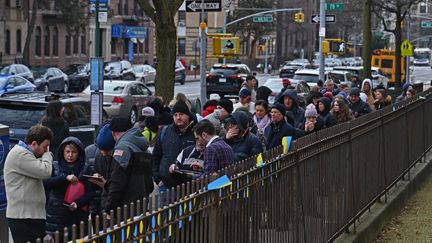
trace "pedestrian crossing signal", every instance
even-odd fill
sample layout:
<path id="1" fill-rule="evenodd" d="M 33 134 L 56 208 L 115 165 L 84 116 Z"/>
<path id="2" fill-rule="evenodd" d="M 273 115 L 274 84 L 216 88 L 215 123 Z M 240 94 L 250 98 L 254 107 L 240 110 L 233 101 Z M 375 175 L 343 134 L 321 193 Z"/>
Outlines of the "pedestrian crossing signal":
<path id="1" fill-rule="evenodd" d="M 303 23 L 304 21 L 304 13 L 302 12 L 299 12 L 295 13 L 295 22 L 299 23 Z"/>

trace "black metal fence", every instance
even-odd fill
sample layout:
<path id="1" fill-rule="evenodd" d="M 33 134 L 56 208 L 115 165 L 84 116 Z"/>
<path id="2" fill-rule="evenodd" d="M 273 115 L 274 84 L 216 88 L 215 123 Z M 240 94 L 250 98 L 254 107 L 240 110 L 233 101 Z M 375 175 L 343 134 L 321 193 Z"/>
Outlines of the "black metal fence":
<path id="1" fill-rule="evenodd" d="M 69 234 L 73 240 L 80 238 L 79 242 L 256 242 L 316 242 L 331 241 L 354 224 L 354 228 L 357 219 L 377 200 L 385 200 L 389 190 L 394 184 L 405 176 L 409 176 L 409 170 L 422 159 L 432 144 L 432 88 L 407 100 L 393 105 L 364 117 L 330 128 L 294 141 L 290 153 L 283 156 L 281 146 L 263 154 L 265 165 L 256 168 L 256 157 L 242 161 L 220 171 L 218 175 L 228 175 L 232 184 L 221 189 L 209 191 L 205 187 L 212 178 L 207 177 L 170 190 L 166 193 L 130 205 L 111 213 L 109 220 L 106 215 L 96 221 L 102 222 L 102 229 L 97 228 L 87 230 L 94 233 L 84 237 L 77 232 L 84 232 L 84 222 L 79 230 L 75 226 Z M 52 242 L 51 236 L 47 236 L 43 241 Z M 121 221 L 117 215 L 123 215 L 127 220 Z M 57 233 L 55 242 L 60 242 L 61 237 Z M 138 215 L 142 211 L 147 213 Z"/>

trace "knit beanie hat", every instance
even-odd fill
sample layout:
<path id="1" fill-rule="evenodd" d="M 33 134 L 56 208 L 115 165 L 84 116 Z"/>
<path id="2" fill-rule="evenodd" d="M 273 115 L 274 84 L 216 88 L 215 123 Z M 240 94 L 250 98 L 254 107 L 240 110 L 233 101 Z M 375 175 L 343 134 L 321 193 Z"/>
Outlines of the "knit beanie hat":
<path id="1" fill-rule="evenodd" d="M 149 107 L 144 107 L 142 110 L 142 116 L 147 117 L 154 116 L 155 114 L 155 112 L 153 108 Z"/>
<path id="2" fill-rule="evenodd" d="M 121 117 L 116 117 L 111 120 L 109 127 L 113 132 L 125 132 L 131 128 L 133 127 L 129 118 Z"/>
<path id="3" fill-rule="evenodd" d="M 316 108 L 314 104 L 309 104 L 306 108 L 305 112 L 305 116 L 306 118 L 309 117 L 317 117 L 318 115 Z"/>
<path id="4" fill-rule="evenodd" d="M 331 101 L 333 99 L 333 95 L 332 92 L 328 91 L 326 92 L 325 92 L 323 96 L 329 98 Z"/>
<path id="5" fill-rule="evenodd" d="M 275 103 L 272 107 L 272 109 L 276 109 L 283 115 L 285 115 L 286 111 L 285 107 L 283 107 L 285 106 L 279 103 Z"/>
<path id="6" fill-rule="evenodd" d="M 227 99 L 221 99 L 218 104 L 220 106 L 223 108 L 230 114 L 233 112 L 233 104 L 231 100 Z"/>
<path id="7" fill-rule="evenodd" d="M 352 96 L 360 96 L 360 89 L 356 87 L 352 87 L 350 90 L 350 91 L 349 95 Z"/>
<path id="8" fill-rule="evenodd" d="M 101 150 L 112 150 L 114 147 L 116 142 L 115 141 L 112 135 L 111 131 L 109 127 L 110 126 L 109 124 L 105 124 L 99 131 L 98 135 L 97 136 L 96 143 L 97 147 Z"/>
<path id="9" fill-rule="evenodd" d="M 172 110 L 172 114 L 174 114 L 178 112 L 188 115 L 190 118 L 191 116 L 191 114 L 189 109 L 185 102 L 181 100 L 180 100 L 176 102 Z"/>
<path id="10" fill-rule="evenodd" d="M 173 118 L 171 114 L 167 112 L 163 112 L 158 115 L 157 120 L 158 125 L 169 125 L 173 123 Z"/>

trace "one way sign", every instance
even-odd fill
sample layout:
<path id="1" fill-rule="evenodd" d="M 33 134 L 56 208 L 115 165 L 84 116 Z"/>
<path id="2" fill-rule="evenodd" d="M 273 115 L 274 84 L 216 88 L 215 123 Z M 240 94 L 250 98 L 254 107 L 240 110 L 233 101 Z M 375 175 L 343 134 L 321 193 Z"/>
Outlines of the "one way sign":
<path id="1" fill-rule="evenodd" d="M 326 23 L 335 23 L 336 21 L 336 15 L 326 15 Z M 320 16 L 318 15 L 311 15 L 311 23 L 316 24 L 318 24 L 320 21 Z"/>
<path id="2" fill-rule="evenodd" d="M 221 0 L 213 0 L 211 1 L 204 1 L 204 11 L 207 12 L 217 12 L 221 11 Z M 197 0 L 195 1 L 186 1 L 186 12 L 201 12 L 202 9 L 201 4 L 202 6 L 202 2 L 201 0 Z"/>

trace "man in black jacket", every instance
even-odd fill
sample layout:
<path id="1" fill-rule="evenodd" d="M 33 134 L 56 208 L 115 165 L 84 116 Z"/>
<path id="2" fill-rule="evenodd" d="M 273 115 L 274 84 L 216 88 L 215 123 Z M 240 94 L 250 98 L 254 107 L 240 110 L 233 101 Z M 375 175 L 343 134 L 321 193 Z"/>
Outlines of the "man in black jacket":
<path id="1" fill-rule="evenodd" d="M 350 89 L 349 99 L 349 103 L 348 105 L 352 113 L 355 118 L 365 115 L 371 112 L 371 108 L 370 107 L 367 103 L 360 99 L 360 90 L 356 87 Z"/>
<path id="2" fill-rule="evenodd" d="M 145 137 L 142 136 L 137 128 L 133 128 L 128 118 L 113 118 L 109 127 L 112 131 L 112 135 L 116 143 L 113 154 L 111 179 L 104 185 L 108 190 L 108 197 L 105 203 L 105 211 L 107 212 L 118 207 L 123 207 L 124 204 L 128 204 L 132 202 L 136 203 L 137 199 L 143 201 L 143 197 L 147 197 L 153 190 L 153 183 L 151 179 L 151 156 L 145 156 L 145 152 L 148 147 L 148 143 Z M 145 158 L 142 161 L 140 157 Z"/>
<path id="3" fill-rule="evenodd" d="M 192 130 L 196 122 L 185 102 L 180 100 L 173 107 L 172 112 L 174 120 L 174 124 L 164 126 L 160 129 L 156 138 L 156 143 L 153 152 L 153 179 L 159 187 L 159 192 L 163 192 L 169 188 L 177 186 L 179 184 L 174 180 L 169 172 L 169 167 L 176 162 L 176 158 L 184 148 L 195 144 L 195 138 Z"/>

